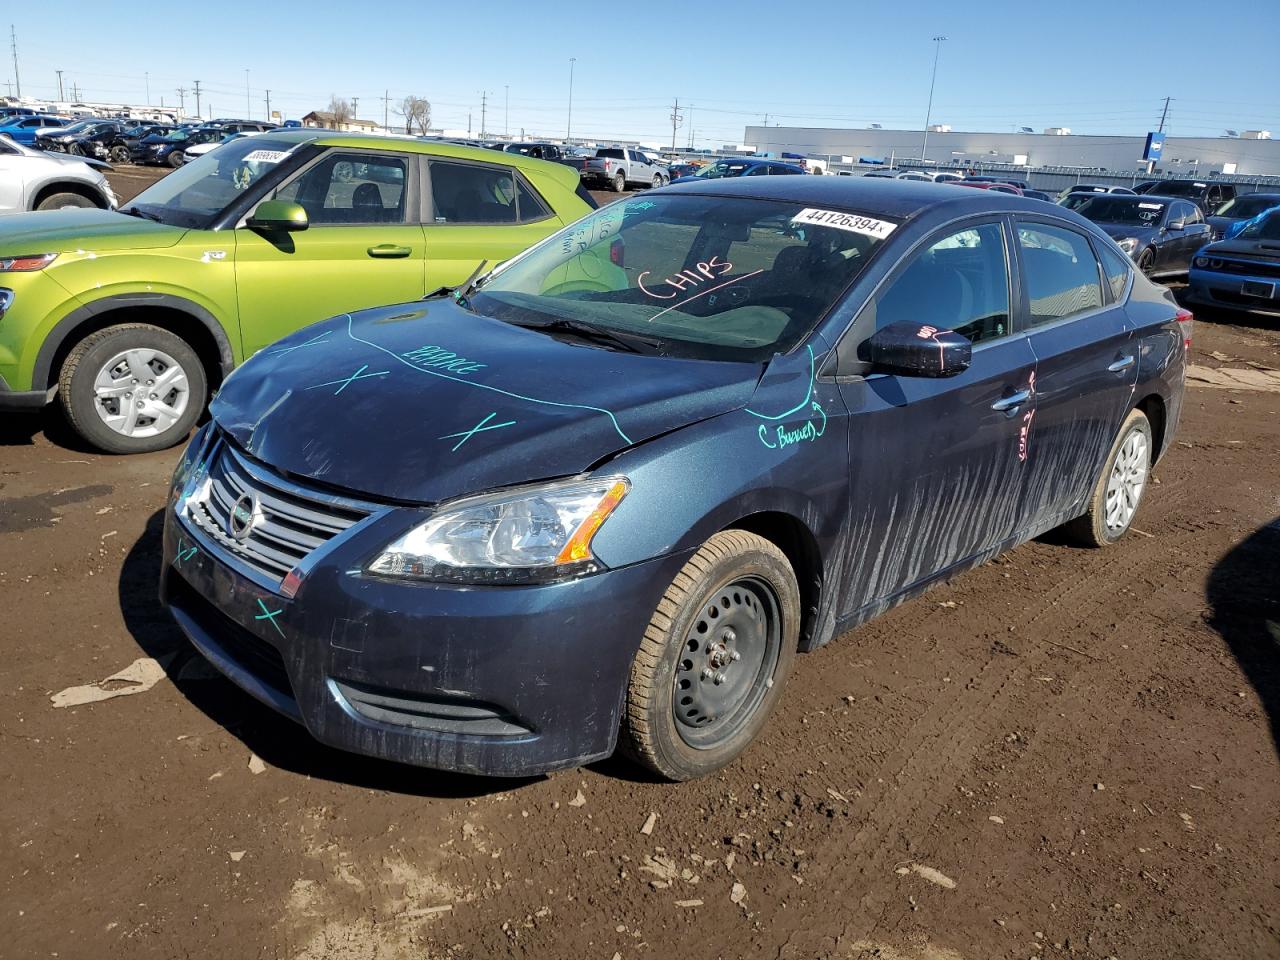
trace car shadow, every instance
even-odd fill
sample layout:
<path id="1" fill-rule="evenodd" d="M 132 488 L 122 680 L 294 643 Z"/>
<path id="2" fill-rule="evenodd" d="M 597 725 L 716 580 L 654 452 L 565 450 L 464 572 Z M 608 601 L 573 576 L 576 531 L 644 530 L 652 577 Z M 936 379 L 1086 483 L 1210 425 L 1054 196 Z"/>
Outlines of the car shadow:
<path id="1" fill-rule="evenodd" d="M 1210 624 L 1223 638 L 1258 697 L 1268 718 L 1274 745 L 1280 758 L 1280 518 L 1276 518 L 1236 545 L 1215 565 L 1207 580 L 1207 596 L 1212 609 Z"/>
<path id="2" fill-rule="evenodd" d="M 163 511 L 155 512 L 125 558 L 118 585 L 119 600 L 126 627 L 145 654 L 160 661 L 179 693 L 217 725 L 227 730 L 267 764 L 309 777 L 414 796 L 448 799 L 471 798 L 508 791 L 544 778 L 489 778 L 442 772 L 348 753 L 320 744 L 301 726 L 260 703 L 213 669 L 181 632 L 158 599 L 158 574 L 162 551 Z"/>
<path id="3" fill-rule="evenodd" d="M 90 446 L 73 431 L 60 410 L 54 405 L 49 405 L 41 410 L 9 412 L 0 415 L 0 446 L 33 446 L 38 436 L 43 435 L 51 444 L 72 452 L 97 454 L 101 452 Z"/>

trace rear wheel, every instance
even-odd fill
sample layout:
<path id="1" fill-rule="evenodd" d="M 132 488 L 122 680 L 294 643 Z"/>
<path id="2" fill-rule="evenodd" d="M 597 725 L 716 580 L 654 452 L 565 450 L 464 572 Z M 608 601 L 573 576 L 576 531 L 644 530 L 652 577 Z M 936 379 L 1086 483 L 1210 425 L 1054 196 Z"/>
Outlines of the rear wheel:
<path id="1" fill-rule="evenodd" d="M 92 208 L 98 206 L 91 199 L 77 193 L 67 192 L 58 192 L 43 198 L 35 208 L 40 211 L 53 210 L 67 208 Z"/>
<path id="2" fill-rule="evenodd" d="M 615 176 L 612 183 L 612 188 L 614 192 L 620 193 L 624 192 L 626 185 L 626 181 L 625 174 L 620 171 Z"/>
<path id="3" fill-rule="evenodd" d="M 706 775 L 732 762 L 753 740 L 775 707 L 794 659 L 799 637 L 800 597 L 795 575 L 784 554 L 771 542 L 750 532 L 733 530 L 716 533 L 687 562 L 664 595 L 647 629 L 631 669 L 620 746 L 633 759 L 666 779 L 681 781 Z"/>
<path id="4" fill-rule="evenodd" d="M 660 174 L 656 174 L 653 179 L 652 187 L 656 189 L 663 186 L 663 179 Z"/>
<path id="5" fill-rule="evenodd" d="M 181 441 L 189 432 L 202 411 L 208 395 L 205 371 L 192 347 L 176 335 L 152 324 L 120 324 L 97 332 L 79 342 L 64 362 L 59 381 L 59 396 L 70 423 L 79 435 L 95 447 L 108 453 L 134 453 L 164 449 Z"/>
<path id="6" fill-rule="evenodd" d="M 1154 452 L 1152 432 L 1149 420 L 1141 410 L 1133 410 L 1124 422 L 1091 495 L 1086 513 L 1065 525 L 1063 529 L 1071 539 L 1083 545 L 1098 547 L 1106 546 L 1119 540 L 1130 528 L 1145 489 Z"/>

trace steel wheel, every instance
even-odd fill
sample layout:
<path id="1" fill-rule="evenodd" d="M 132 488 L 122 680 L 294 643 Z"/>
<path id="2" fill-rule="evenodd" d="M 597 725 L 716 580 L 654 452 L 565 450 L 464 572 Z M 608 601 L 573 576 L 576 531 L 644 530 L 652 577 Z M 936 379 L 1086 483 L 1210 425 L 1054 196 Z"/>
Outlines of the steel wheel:
<path id="1" fill-rule="evenodd" d="M 1134 430 L 1126 437 L 1113 463 L 1105 493 L 1105 521 L 1109 532 L 1116 534 L 1122 532 L 1129 526 L 1136 511 L 1144 488 L 1149 467 L 1149 446 L 1144 432 Z"/>
<path id="2" fill-rule="evenodd" d="M 686 655 L 677 667 L 672 697 L 672 708 L 680 738 L 697 749 L 712 749 L 741 726 L 741 718 L 755 710 L 767 690 L 778 659 L 781 632 L 777 598 L 771 587 L 759 578 L 751 577 L 733 581 L 721 590 L 703 607 L 685 639 Z"/>
<path id="3" fill-rule="evenodd" d="M 186 413 L 191 393 L 187 373 L 172 356 L 159 350 L 144 348 L 136 348 L 117 353 L 99 368 L 94 380 L 95 410 L 102 421 L 114 432 L 130 438 L 154 437 L 170 429 Z"/>

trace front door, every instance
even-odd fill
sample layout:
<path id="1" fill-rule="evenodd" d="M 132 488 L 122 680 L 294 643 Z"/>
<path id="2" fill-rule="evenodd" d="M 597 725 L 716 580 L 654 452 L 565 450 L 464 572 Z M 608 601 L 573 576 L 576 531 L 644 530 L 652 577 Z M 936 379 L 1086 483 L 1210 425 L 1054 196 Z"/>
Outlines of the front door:
<path id="1" fill-rule="evenodd" d="M 856 361 L 858 344 L 878 328 L 900 321 L 961 333 L 975 343 L 971 367 L 956 376 L 936 379 L 874 373 L 841 378 L 841 392 L 848 410 L 850 461 L 850 558 L 841 613 L 847 616 L 996 548 L 1013 533 L 1022 486 L 1020 451 L 1021 415 L 1029 398 L 1036 361 L 1026 338 L 1012 334 L 1006 230 L 999 219 L 943 228 L 876 294 L 840 343 L 840 371 L 849 369 L 846 358 Z"/>
<path id="2" fill-rule="evenodd" d="M 329 150 L 274 192 L 274 198 L 298 203 L 308 212 L 309 228 L 286 234 L 261 234 L 245 227 L 236 230 L 236 277 L 242 334 L 246 356 L 300 327 L 331 316 L 369 307 L 418 299 L 426 294 L 424 230 L 416 213 L 416 155 L 390 152 Z"/>
<path id="3" fill-rule="evenodd" d="M 1033 395 L 1024 415 L 1026 430 L 1025 466 L 1028 480 L 1019 523 L 1020 530 L 1034 533 L 1081 511 L 1130 403 L 1138 371 L 1137 344 L 1121 301 L 1128 279 L 1128 267 L 1108 248 L 1100 247 L 1109 266 L 1103 271 L 1089 238 L 1071 227 L 1026 219 L 1018 222 L 1016 231 L 1023 292 L 1020 328 L 1026 330 L 1037 361 Z M 1110 281 L 1118 280 L 1119 295 Z"/>
<path id="4" fill-rule="evenodd" d="M 428 164 L 430 219 L 424 231 L 426 244 L 426 282 L 428 291 L 456 286 L 467 280 L 484 259 L 490 268 L 530 247 L 562 224 L 531 184 L 510 166 L 471 161 L 431 158 Z"/>

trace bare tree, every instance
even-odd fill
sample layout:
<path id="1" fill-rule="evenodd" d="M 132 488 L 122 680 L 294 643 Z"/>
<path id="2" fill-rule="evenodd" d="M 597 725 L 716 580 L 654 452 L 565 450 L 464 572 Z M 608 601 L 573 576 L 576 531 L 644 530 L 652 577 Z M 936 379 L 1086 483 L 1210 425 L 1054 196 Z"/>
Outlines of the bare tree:
<path id="1" fill-rule="evenodd" d="M 420 135 L 425 135 L 430 124 L 431 116 L 431 103 L 424 98 L 410 95 L 403 99 L 397 113 L 406 120 L 406 134 L 413 135 L 416 126 Z"/>
<path id="2" fill-rule="evenodd" d="M 344 98 L 340 98 L 335 95 L 331 95 L 331 99 L 327 111 L 330 115 L 330 119 L 333 129 L 340 129 L 353 119 L 353 113 L 349 101 Z"/>

